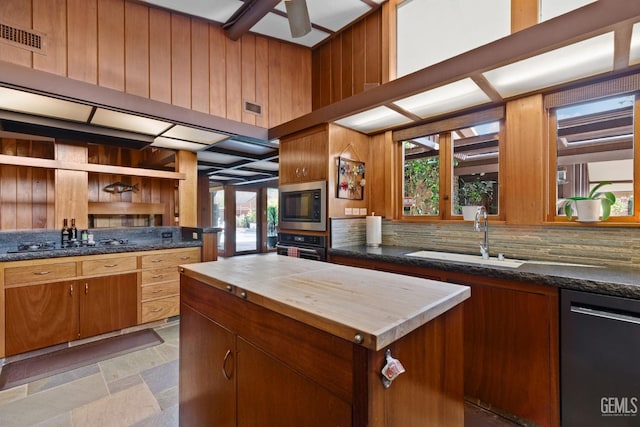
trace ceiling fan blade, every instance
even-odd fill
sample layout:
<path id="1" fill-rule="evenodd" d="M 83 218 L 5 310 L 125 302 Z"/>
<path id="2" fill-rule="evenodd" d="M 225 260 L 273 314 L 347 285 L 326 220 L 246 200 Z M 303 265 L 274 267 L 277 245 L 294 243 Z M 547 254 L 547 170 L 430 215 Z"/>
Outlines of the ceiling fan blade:
<path id="1" fill-rule="evenodd" d="M 286 0 L 284 1 L 287 13 L 291 34 L 293 38 L 298 38 L 308 34 L 311 30 L 311 24 L 307 7 L 306 0 Z"/>

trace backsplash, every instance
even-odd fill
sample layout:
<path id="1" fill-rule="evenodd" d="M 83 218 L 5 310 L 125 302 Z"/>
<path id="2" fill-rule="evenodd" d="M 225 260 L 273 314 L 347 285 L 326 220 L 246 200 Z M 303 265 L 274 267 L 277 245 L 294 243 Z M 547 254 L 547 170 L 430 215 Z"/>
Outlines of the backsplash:
<path id="1" fill-rule="evenodd" d="M 489 246 L 492 257 L 503 252 L 507 258 L 532 259 L 566 262 L 577 262 L 585 264 L 640 267 L 640 227 L 520 226 L 489 223 Z M 472 223 L 402 223 L 382 220 L 382 245 L 403 246 L 422 249 L 474 254 L 480 254 L 479 246 L 484 233 L 473 231 Z M 340 247 L 366 244 L 365 218 L 338 218 L 331 220 L 331 247 Z"/>
<path id="2" fill-rule="evenodd" d="M 182 231 L 181 227 L 128 227 L 123 228 L 88 229 L 88 231 L 94 235 L 94 240 L 99 241 L 102 239 L 126 239 L 130 242 L 143 243 L 163 241 L 163 233 L 171 233 L 173 241 L 177 242 L 183 240 Z M 4 253 L 12 250 L 16 250 L 19 243 L 30 242 L 39 242 L 50 241 L 54 242 L 56 247 L 60 247 L 61 241 L 61 232 L 58 230 L 25 230 L 23 231 L 9 231 L 0 233 L 0 253 Z"/>

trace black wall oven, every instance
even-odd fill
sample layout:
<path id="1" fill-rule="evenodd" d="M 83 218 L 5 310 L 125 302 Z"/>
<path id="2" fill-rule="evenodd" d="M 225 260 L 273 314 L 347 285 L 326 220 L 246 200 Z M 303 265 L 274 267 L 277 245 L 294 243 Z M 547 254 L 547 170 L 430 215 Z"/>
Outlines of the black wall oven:
<path id="1" fill-rule="evenodd" d="M 280 185 L 279 190 L 279 229 L 286 230 L 326 231 L 326 197 L 327 181 L 315 181 L 306 183 L 286 184 Z"/>
<path id="2" fill-rule="evenodd" d="M 277 245 L 277 254 L 321 261 L 326 261 L 327 255 L 326 236 L 315 236 L 298 234 L 284 233 L 279 233 L 279 241 Z"/>

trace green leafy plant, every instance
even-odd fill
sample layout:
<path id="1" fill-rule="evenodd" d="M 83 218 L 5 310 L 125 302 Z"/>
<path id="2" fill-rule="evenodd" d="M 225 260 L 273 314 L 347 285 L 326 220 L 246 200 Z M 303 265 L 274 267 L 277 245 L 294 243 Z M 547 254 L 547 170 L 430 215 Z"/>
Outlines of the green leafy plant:
<path id="1" fill-rule="evenodd" d="M 459 180 L 458 197 L 458 201 L 461 206 L 470 206 L 481 205 L 487 207 L 493 199 L 494 191 L 494 185 L 495 181 L 489 180 L 481 180 L 477 177 L 475 180 L 466 182 L 461 178 Z"/>
<path id="2" fill-rule="evenodd" d="M 575 201 L 582 200 L 600 200 L 602 207 L 602 221 L 606 220 L 610 215 L 611 207 L 616 201 L 615 195 L 611 192 L 600 192 L 597 190 L 606 185 L 610 185 L 611 181 L 604 181 L 593 187 L 587 196 L 576 196 L 568 198 L 564 207 L 565 214 L 570 221 L 573 215 L 573 211 L 572 207 Z"/>
<path id="3" fill-rule="evenodd" d="M 278 214 L 278 210 L 277 206 L 267 206 L 267 236 L 277 236 Z"/>

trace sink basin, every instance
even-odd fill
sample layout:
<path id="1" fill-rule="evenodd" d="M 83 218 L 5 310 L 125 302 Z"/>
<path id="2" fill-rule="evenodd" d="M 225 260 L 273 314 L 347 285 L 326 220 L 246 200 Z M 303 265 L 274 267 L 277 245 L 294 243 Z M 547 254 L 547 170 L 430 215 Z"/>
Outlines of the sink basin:
<path id="1" fill-rule="evenodd" d="M 549 261 L 529 260 L 505 259 L 501 260 L 496 257 L 491 257 L 488 259 L 484 259 L 479 255 L 474 255 L 423 250 L 405 254 L 409 256 L 454 262 L 460 262 L 481 265 L 502 267 L 509 268 L 517 268 L 524 264 L 554 265 L 563 266 L 590 267 L 595 267 L 597 266 L 591 265 L 568 263 Z"/>
<path id="2" fill-rule="evenodd" d="M 484 265 L 497 266 L 511 268 L 517 268 L 522 265 L 525 261 L 509 259 L 500 260 L 495 257 L 491 257 L 488 259 L 484 259 L 479 255 L 474 255 L 453 253 L 433 251 L 426 251 L 418 251 L 406 254 L 407 256 L 411 256 L 430 259 L 454 262 L 460 262 Z"/>

